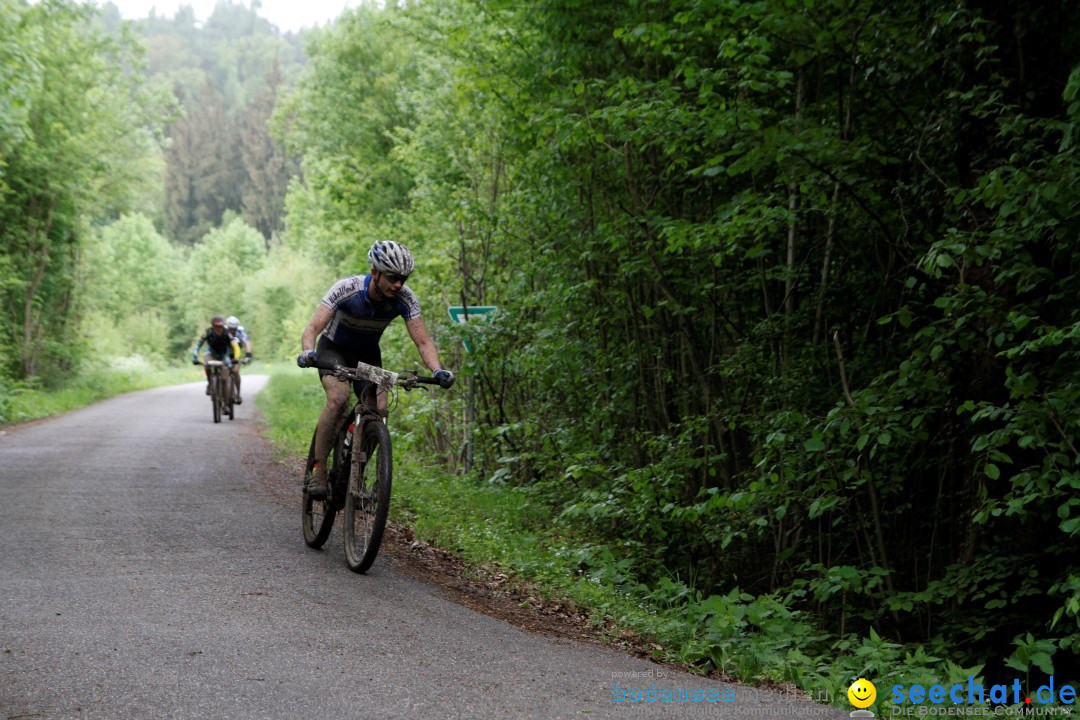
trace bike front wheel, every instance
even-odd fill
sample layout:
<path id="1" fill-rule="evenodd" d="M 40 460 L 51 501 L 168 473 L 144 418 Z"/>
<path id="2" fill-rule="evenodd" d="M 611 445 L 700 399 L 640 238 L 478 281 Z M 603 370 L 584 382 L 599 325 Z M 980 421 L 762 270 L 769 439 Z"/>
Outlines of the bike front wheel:
<path id="1" fill-rule="evenodd" d="M 333 505 L 333 499 L 330 492 L 324 500 L 318 500 L 311 497 L 308 492 L 308 482 L 314 466 L 315 433 L 313 435 L 310 446 L 304 477 L 304 485 L 302 501 L 302 524 L 305 543 L 310 547 L 318 549 L 324 545 L 331 532 L 335 518 L 336 511 Z M 336 448 L 333 448 L 327 460 L 328 475 L 330 479 L 330 490 L 332 494 L 333 479 L 339 469 Z"/>
<path id="2" fill-rule="evenodd" d="M 389 432 L 384 422 L 373 420 L 364 424 L 362 441 L 363 459 L 357 458 L 354 452 L 345 504 L 343 531 L 346 559 L 350 569 L 358 573 L 364 573 L 370 568 L 377 555 L 387 520 L 391 492 L 392 466 L 391 444 Z"/>
<path id="3" fill-rule="evenodd" d="M 221 423 L 220 381 L 216 374 L 211 377 L 210 383 L 211 389 L 211 399 L 213 406 L 213 423 Z"/>
<path id="4" fill-rule="evenodd" d="M 234 404 L 235 400 L 231 380 L 226 378 L 223 383 L 224 387 L 222 395 L 223 401 L 223 412 L 228 415 L 231 422 L 234 418 Z"/>

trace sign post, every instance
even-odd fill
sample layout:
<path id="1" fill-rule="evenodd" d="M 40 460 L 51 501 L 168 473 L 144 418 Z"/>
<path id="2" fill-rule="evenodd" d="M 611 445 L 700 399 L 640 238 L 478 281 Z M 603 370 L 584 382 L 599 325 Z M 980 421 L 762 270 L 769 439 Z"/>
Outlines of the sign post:
<path id="1" fill-rule="evenodd" d="M 468 386 L 468 396 L 466 421 L 467 425 L 466 472 L 472 469 L 474 457 L 474 449 L 472 433 L 475 414 L 475 391 L 473 382 L 471 377 L 466 377 L 466 382 Z M 448 312 L 453 323 L 458 324 L 468 323 L 471 318 L 484 318 L 497 309 L 497 306 L 448 306 Z M 464 346 L 467 352 L 472 353 L 472 349 L 468 337 L 464 341 Z"/>

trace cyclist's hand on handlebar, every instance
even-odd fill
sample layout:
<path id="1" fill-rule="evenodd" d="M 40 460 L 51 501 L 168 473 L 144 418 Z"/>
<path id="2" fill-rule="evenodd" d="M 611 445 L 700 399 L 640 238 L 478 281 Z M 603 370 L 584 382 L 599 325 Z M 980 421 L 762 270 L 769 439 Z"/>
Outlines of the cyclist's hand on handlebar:
<path id="1" fill-rule="evenodd" d="M 252 353 L 248 352 L 241 362 L 244 364 L 248 364 L 252 362 L 253 356 L 252 358 Z"/>
<path id="2" fill-rule="evenodd" d="M 438 382 L 441 387 L 448 389 L 454 384 L 455 378 L 454 374 L 450 370 L 444 369 L 440 369 L 433 372 L 434 379 Z"/>
<path id="3" fill-rule="evenodd" d="M 195 365 L 199 365 L 200 363 L 198 359 L 197 355 L 193 355 L 192 358 L 192 363 Z"/>
<path id="4" fill-rule="evenodd" d="M 297 358 L 297 365 L 302 368 L 311 367 L 315 365 L 317 357 L 315 350 L 308 350 L 299 354 Z"/>

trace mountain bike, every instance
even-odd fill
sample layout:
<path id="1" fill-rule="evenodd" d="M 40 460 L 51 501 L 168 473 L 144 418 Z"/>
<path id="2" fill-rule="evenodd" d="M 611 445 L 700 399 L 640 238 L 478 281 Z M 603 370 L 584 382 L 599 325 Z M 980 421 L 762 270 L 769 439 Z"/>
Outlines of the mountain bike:
<path id="1" fill-rule="evenodd" d="M 315 437 L 313 433 L 305 469 L 302 506 L 302 523 L 305 542 L 310 547 L 320 549 L 329 537 L 337 512 L 344 511 L 342 530 L 346 562 L 353 572 L 364 573 L 370 568 L 378 552 L 388 516 L 392 478 L 392 454 L 390 434 L 377 407 L 376 392 L 388 392 L 396 388 L 412 389 L 421 384 L 439 384 L 434 378 L 410 373 L 400 374 L 359 362 L 356 368 L 317 364 L 313 366 L 329 371 L 340 380 L 348 382 L 366 381 L 358 389 L 358 401 L 351 410 L 343 412 L 336 424 L 333 441 L 326 463 L 328 474 L 328 493 L 325 500 L 315 500 L 308 492 L 314 463 Z"/>
<path id="2" fill-rule="evenodd" d="M 230 373 L 225 368 L 224 362 L 217 360 L 207 360 L 202 363 L 209 371 L 210 396 L 213 407 L 213 423 L 220 423 L 223 414 L 227 414 L 230 420 L 234 420 L 234 399 L 230 382 Z"/>

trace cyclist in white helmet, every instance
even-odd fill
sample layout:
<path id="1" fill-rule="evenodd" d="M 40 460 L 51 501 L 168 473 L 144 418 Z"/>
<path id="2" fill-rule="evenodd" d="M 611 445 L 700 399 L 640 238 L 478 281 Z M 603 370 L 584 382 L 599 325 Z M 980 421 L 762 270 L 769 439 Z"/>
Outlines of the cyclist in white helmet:
<path id="1" fill-rule="evenodd" d="M 231 338 L 236 341 L 237 355 L 232 367 L 234 400 L 236 404 L 242 404 L 242 399 L 240 393 L 240 365 L 252 362 L 252 346 L 250 337 L 236 316 L 229 316 L 225 321 L 226 330 Z M 239 353 L 244 353 L 242 357 Z"/>
<path id="2" fill-rule="evenodd" d="M 427 331 L 416 295 L 404 284 L 415 268 L 413 256 L 403 244 L 391 241 L 376 241 L 367 255 L 371 268 L 370 274 L 350 276 L 339 281 L 330 288 L 302 334 L 302 352 L 297 359 L 298 366 L 309 367 L 318 358 L 320 364 L 355 366 L 358 361 L 381 367 L 380 337 L 393 318 L 402 317 L 423 361 L 443 387 L 448 388 L 454 383 L 454 373 L 442 367 L 437 350 Z M 323 370 L 319 370 L 327 400 L 318 422 L 314 446 L 315 461 L 308 492 L 315 499 L 325 498 L 327 490 L 327 470 L 325 464 L 330 448 L 335 424 L 349 398 L 349 386 Z M 386 408 L 386 393 L 380 393 L 377 398 L 380 412 Z"/>

